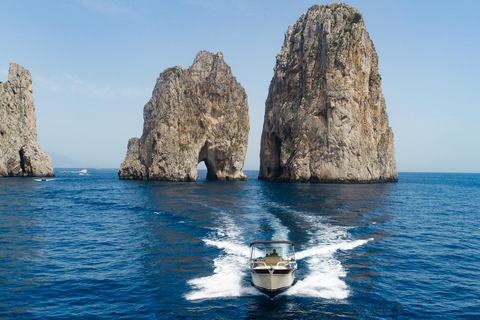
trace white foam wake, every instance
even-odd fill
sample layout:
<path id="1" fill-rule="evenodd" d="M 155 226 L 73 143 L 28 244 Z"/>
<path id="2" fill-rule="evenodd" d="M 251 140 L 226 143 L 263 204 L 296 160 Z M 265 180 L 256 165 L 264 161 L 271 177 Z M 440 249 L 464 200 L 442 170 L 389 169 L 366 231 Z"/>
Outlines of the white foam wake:
<path id="1" fill-rule="evenodd" d="M 303 279 L 296 282 L 290 289 L 285 292 L 286 295 L 307 296 L 328 299 L 346 299 L 350 293 L 348 285 L 341 279 L 346 276 L 346 272 L 341 263 L 332 255 L 339 250 L 351 250 L 368 242 L 373 239 L 365 240 L 348 241 L 311 248 L 300 252 L 296 255 L 297 259 L 305 259 L 307 262 L 308 273 Z"/>
<path id="2" fill-rule="evenodd" d="M 213 275 L 197 278 L 187 281 L 192 290 L 184 296 L 188 300 L 197 300 L 221 298 L 231 298 L 248 295 L 258 295 L 262 293 L 251 285 L 247 267 L 250 250 L 243 238 L 243 234 L 248 231 L 249 236 L 263 233 L 260 226 L 266 224 L 273 228 L 275 239 L 288 239 L 289 229 L 283 225 L 281 219 L 261 209 L 247 216 L 246 220 L 241 221 L 241 226 L 235 223 L 234 218 L 224 213 L 220 213 L 217 221 L 219 226 L 213 230 L 207 238 L 202 240 L 208 246 L 215 247 L 223 251 L 213 260 Z M 341 263 L 335 255 L 339 250 L 348 251 L 363 245 L 374 239 L 360 240 L 352 240 L 347 227 L 335 226 L 330 224 L 322 217 L 303 212 L 293 212 L 297 221 L 303 226 L 310 239 L 296 255 L 300 268 L 297 272 L 297 279 L 293 286 L 282 294 L 290 295 L 339 300 L 346 299 L 350 294 L 350 290 L 344 279 L 347 273 Z"/>
<path id="3" fill-rule="evenodd" d="M 351 250 L 368 242 L 373 240 L 373 238 L 365 240 L 348 241 L 340 243 L 336 243 L 307 249 L 296 254 L 296 259 L 299 260 L 309 257 L 321 255 L 330 255 L 334 253 L 339 250 Z"/>
<path id="4" fill-rule="evenodd" d="M 196 300 L 222 298 L 230 298 L 247 295 L 251 295 L 260 294 L 246 282 L 245 285 L 243 280 L 246 276 L 246 268 L 249 255 L 249 247 L 241 244 L 242 238 L 232 219 L 223 216 L 225 228 L 216 230 L 215 234 L 212 239 L 204 239 L 205 245 L 216 247 L 224 251 L 214 260 L 214 266 L 213 275 L 204 277 L 196 278 L 188 281 L 188 284 L 192 287 L 192 291 L 185 295 L 186 300 Z M 225 240 L 215 239 L 219 237 L 226 238 Z"/>
<path id="5" fill-rule="evenodd" d="M 219 298 L 227 298 L 257 294 L 256 290 L 249 286 L 242 286 L 243 279 L 246 275 L 246 267 L 249 254 L 249 247 L 243 246 L 226 241 L 221 241 L 203 240 L 206 244 L 223 249 L 225 253 L 214 259 L 214 270 L 213 275 L 189 280 L 188 284 L 192 286 L 193 290 L 184 297 L 188 300 L 210 299 Z"/>
<path id="6" fill-rule="evenodd" d="M 234 255 L 246 258 L 248 258 L 250 254 L 250 250 L 247 246 L 243 245 L 236 244 L 228 241 L 224 241 L 214 240 L 204 239 L 205 244 L 209 245 L 210 246 L 214 246 L 223 250 L 228 254 Z"/>

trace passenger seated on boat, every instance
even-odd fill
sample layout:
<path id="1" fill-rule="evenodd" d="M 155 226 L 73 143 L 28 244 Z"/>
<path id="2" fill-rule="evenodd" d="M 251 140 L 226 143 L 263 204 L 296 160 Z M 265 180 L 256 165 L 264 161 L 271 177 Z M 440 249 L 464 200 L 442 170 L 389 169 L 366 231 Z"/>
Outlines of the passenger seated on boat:
<path id="1" fill-rule="evenodd" d="M 274 249 L 269 253 L 267 253 L 271 250 L 269 249 L 267 250 L 266 257 L 276 257 L 280 255 L 277 252 L 276 248 L 272 248 Z"/>

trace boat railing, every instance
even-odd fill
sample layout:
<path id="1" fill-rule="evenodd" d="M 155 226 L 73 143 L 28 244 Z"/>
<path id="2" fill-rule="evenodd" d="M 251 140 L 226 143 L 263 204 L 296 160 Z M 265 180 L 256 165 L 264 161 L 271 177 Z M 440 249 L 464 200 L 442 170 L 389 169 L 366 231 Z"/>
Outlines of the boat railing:
<path id="1" fill-rule="evenodd" d="M 272 264 L 268 264 L 263 261 L 256 260 L 256 261 L 251 262 L 250 265 L 253 269 L 254 268 L 258 266 L 264 266 L 265 268 L 272 267 L 274 266 Z M 293 262 L 290 260 L 286 260 L 284 261 L 278 261 L 280 262 L 276 263 L 275 268 L 281 266 L 285 267 L 286 268 L 290 268 L 291 266 L 289 265 Z"/>
<path id="2" fill-rule="evenodd" d="M 280 266 L 284 266 L 286 268 L 293 269 L 291 268 L 296 268 L 296 262 L 293 260 L 287 260 L 279 262 L 278 262 L 276 266 L 276 267 Z"/>
<path id="3" fill-rule="evenodd" d="M 268 267 L 266 263 L 263 261 L 254 261 L 250 264 L 252 268 L 254 268 L 258 266 L 258 265 L 262 265 L 266 268 Z"/>

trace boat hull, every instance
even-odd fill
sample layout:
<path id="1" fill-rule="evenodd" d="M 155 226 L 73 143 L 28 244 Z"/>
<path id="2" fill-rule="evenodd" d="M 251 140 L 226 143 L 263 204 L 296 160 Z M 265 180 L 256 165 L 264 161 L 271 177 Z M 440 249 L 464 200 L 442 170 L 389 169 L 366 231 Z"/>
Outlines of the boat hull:
<path id="1" fill-rule="evenodd" d="M 277 270 L 259 269 L 261 270 L 250 269 L 252 278 L 252 283 L 257 287 L 264 290 L 274 292 L 283 290 L 289 287 L 293 284 L 295 276 L 295 269 L 287 270 Z"/>

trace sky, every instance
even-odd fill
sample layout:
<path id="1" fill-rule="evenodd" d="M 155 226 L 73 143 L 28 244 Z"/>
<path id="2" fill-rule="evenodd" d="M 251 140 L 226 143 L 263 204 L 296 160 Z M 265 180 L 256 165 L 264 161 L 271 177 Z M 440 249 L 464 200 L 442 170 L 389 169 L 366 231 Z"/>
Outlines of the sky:
<path id="1" fill-rule="evenodd" d="M 125 157 L 129 137 L 141 137 L 143 126 L 143 108 L 150 98 L 157 78 L 162 71 L 173 66 L 190 67 L 198 51 L 222 52 L 234 75 L 247 92 L 250 118 L 250 136 L 244 170 L 258 170 L 261 136 L 265 104 L 276 58 L 283 45 L 285 30 L 312 6 L 332 3 L 327 1 L 289 0 L 179 0 L 165 1 L 143 0 L 134 1 L 92 0 L 3 0 L 0 11 L 2 23 L 0 34 L 0 82 L 6 82 L 10 60 L 19 63 L 32 73 L 39 145 L 52 157 L 54 167 L 118 168 Z M 394 133 L 397 167 L 400 172 L 480 172 L 480 149 L 478 139 L 480 135 L 480 0 L 449 1 L 437 0 L 352 0 L 345 2 L 359 9 L 378 54 L 383 93 L 385 97 L 390 124 Z"/>

